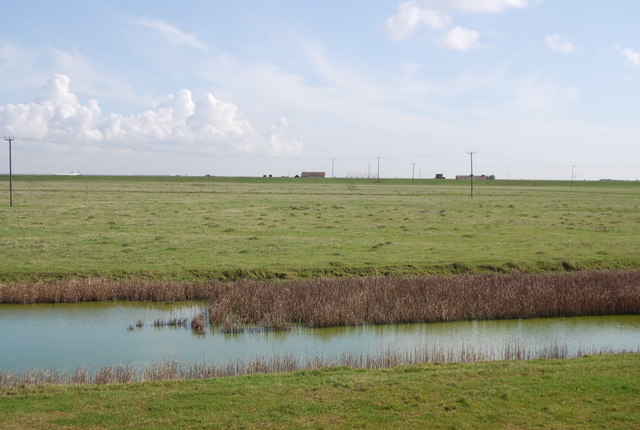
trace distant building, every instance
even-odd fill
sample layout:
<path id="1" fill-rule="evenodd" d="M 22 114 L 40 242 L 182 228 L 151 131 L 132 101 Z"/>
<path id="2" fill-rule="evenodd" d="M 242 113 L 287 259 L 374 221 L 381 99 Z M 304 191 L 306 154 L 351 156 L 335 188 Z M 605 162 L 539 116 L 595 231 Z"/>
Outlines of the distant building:
<path id="1" fill-rule="evenodd" d="M 444 175 L 440 173 L 437 173 L 435 177 L 435 179 L 445 179 Z"/>
<path id="2" fill-rule="evenodd" d="M 325 172 L 306 172 L 302 171 L 300 175 L 301 178 L 324 178 L 325 176 Z"/>
<path id="3" fill-rule="evenodd" d="M 473 178 L 475 180 L 487 180 L 492 179 L 488 176 L 484 175 L 474 175 Z M 456 179 L 463 180 L 470 180 L 472 176 L 468 175 L 456 175 Z"/>

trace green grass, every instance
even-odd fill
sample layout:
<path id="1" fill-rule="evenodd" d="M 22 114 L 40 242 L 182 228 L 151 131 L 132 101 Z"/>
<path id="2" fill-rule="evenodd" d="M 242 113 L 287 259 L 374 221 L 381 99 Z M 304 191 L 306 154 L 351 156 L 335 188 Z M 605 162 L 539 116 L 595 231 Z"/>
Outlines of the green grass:
<path id="1" fill-rule="evenodd" d="M 270 375 L 256 375 L 195 381 L 140 383 L 100 386 L 33 386 L 0 391 L 0 427 L 4 429 L 55 428 L 147 428 L 151 429 L 172 428 L 301 428 L 398 428 L 469 429 L 473 428 L 516 429 L 637 428 L 640 421 L 640 354 L 598 356 L 569 360 L 540 360 L 528 362 L 496 362 L 410 366 L 379 370 L 357 370 L 341 368 Z"/>
<path id="2" fill-rule="evenodd" d="M 14 176 L 14 208 L 8 208 L 8 181 L 1 176 L 0 198 L 7 200 L 0 208 L 0 282 L 96 276 L 109 278 L 138 277 L 174 279 L 219 278 L 259 278 L 432 273 L 449 273 L 520 270 L 539 271 L 640 267 L 640 182 L 575 182 L 571 190 L 567 181 L 476 181 L 474 199 L 469 198 L 468 182 L 421 180 L 411 187 L 410 180 L 295 179 L 277 178 L 72 177 Z"/>

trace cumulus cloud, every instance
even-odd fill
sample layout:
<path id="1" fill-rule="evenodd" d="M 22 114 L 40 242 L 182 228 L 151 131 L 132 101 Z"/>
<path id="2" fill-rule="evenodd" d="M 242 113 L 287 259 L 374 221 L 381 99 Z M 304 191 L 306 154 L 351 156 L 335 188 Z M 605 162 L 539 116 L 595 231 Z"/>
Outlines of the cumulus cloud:
<path id="1" fill-rule="evenodd" d="M 231 148 L 241 151 L 267 152 L 272 155 L 296 153 L 302 150 L 302 140 L 289 142 L 284 137 L 287 125 L 286 119 L 281 119 L 278 127 L 272 128 L 269 138 L 260 138 L 248 121 L 244 119 L 236 105 L 219 99 L 208 93 L 195 101 L 190 90 L 184 89 L 170 95 L 156 103 L 149 109 L 139 114 L 125 115 L 114 113 L 103 115 L 97 100 L 92 99 L 85 104 L 80 103 L 77 96 L 70 89 L 70 78 L 65 75 L 56 75 L 44 86 L 44 95 L 33 102 L 0 106 L 0 130 L 4 133 L 23 138 L 76 142 L 94 142 L 134 144 L 138 143 L 157 144 L 195 144 L 211 147 Z"/>
<path id="2" fill-rule="evenodd" d="M 276 155 L 283 154 L 294 155 L 299 154 L 303 151 L 302 139 L 300 138 L 292 140 L 288 140 L 285 138 L 285 134 L 288 127 L 288 120 L 285 118 L 280 118 L 277 124 L 273 125 L 271 128 L 269 138 L 269 147 L 268 151 L 270 155 Z"/>
<path id="3" fill-rule="evenodd" d="M 480 33 L 476 31 L 471 30 L 460 27 L 455 27 L 443 35 L 440 42 L 442 46 L 452 50 L 465 51 L 481 47 L 482 46 L 479 41 Z"/>
<path id="4" fill-rule="evenodd" d="M 548 48 L 556 52 L 564 54 L 569 54 L 575 51 L 575 46 L 567 38 L 562 36 L 559 34 L 553 34 L 547 36 L 545 40 Z"/>
<path id="5" fill-rule="evenodd" d="M 622 53 L 629 62 L 634 66 L 638 68 L 640 68 L 640 53 L 630 48 L 625 48 L 621 50 Z"/>
<path id="6" fill-rule="evenodd" d="M 393 40 L 401 40 L 409 38 L 421 27 L 425 27 L 432 31 L 444 30 L 453 26 L 453 21 L 449 14 L 453 12 L 474 13 L 499 13 L 511 8 L 522 8 L 528 5 L 527 0 L 410 0 L 400 4 L 397 13 L 392 15 L 386 20 L 384 28 L 388 36 Z M 440 46 L 450 49 L 465 51 L 480 47 L 479 38 L 480 34 L 475 31 L 456 26 L 440 37 Z"/>
<path id="7" fill-rule="evenodd" d="M 207 46 L 195 35 L 186 33 L 163 20 L 152 20 L 148 18 L 143 18 L 133 21 L 134 24 L 155 30 L 161 33 L 173 43 L 179 46 L 185 46 L 204 51 L 207 51 Z"/>

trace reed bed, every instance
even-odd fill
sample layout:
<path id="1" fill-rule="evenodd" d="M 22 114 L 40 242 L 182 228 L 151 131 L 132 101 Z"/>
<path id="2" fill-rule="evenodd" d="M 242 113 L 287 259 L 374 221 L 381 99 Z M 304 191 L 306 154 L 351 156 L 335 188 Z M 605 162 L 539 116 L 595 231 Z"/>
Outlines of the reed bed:
<path id="1" fill-rule="evenodd" d="M 22 372 L 13 372 L 0 370 L 0 388 L 10 388 L 19 386 L 51 384 L 107 384 L 172 380 L 188 380 L 247 375 L 259 373 L 280 373 L 336 367 L 375 369 L 430 363 L 468 363 L 501 360 L 516 361 L 538 359 L 559 359 L 576 358 L 594 354 L 629 353 L 639 353 L 640 351 L 587 349 L 570 352 L 565 346 L 554 344 L 533 350 L 521 344 L 505 345 L 500 351 L 464 347 L 460 349 L 447 349 L 437 346 L 418 348 L 412 351 L 394 351 L 389 349 L 375 354 L 344 354 L 334 357 L 316 356 L 302 359 L 292 355 L 286 355 L 269 358 L 257 358 L 246 361 L 234 361 L 222 364 L 198 362 L 163 361 L 138 369 L 130 364 L 118 365 L 104 365 L 93 373 L 82 367 L 73 372 L 54 370 L 30 370 Z"/>
<path id="2" fill-rule="evenodd" d="M 213 297 L 218 283 L 190 282 L 138 279 L 110 280 L 98 278 L 88 278 L 72 280 L 46 280 L 34 282 L 24 282 L 0 285 L 0 303 L 26 304 L 41 303 L 71 303 L 105 301 L 146 301 L 169 302 L 189 300 L 207 300 Z"/>
<path id="3" fill-rule="evenodd" d="M 443 277 L 321 279 L 283 283 L 245 281 L 219 286 L 219 291 L 209 307 L 210 324 L 224 326 L 263 325 L 268 328 L 283 329 L 293 324 L 311 327 L 432 322 L 596 315 L 640 314 L 640 271 L 624 272 L 581 272 L 561 274 L 530 274 L 478 275 Z"/>
<path id="4" fill-rule="evenodd" d="M 71 281 L 46 281 L 33 284 L 10 284 L 0 286 L 0 303 L 72 302 L 112 300 L 151 300 L 168 302 L 179 300 L 207 300 L 211 305 L 190 326 L 201 331 L 207 322 L 228 333 L 240 332 L 247 327 L 284 331 L 294 325 L 313 327 L 476 320 L 597 315 L 640 314 L 640 270 L 626 271 L 571 272 L 558 274 L 508 274 L 464 275 L 445 277 L 427 276 L 405 277 L 329 278 L 289 281 L 186 282 L 137 280 L 117 281 L 90 279 Z"/>

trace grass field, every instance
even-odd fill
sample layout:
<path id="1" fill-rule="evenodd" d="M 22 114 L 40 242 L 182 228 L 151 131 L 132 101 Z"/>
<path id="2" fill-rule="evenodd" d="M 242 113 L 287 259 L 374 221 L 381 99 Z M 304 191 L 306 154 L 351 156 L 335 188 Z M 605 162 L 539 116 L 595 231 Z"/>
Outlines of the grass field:
<path id="1" fill-rule="evenodd" d="M 474 199 L 469 198 L 469 182 L 424 180 L 381 180 L 266 178 L 125 177 L 80 177 L 14 176 L 14 207 L 9 209 L 7 176 L 0 178 L 7 203 L 0 206 L 0 282 L 81 277 L 186 279 L 283 278 L 354 275 L 487 272 L 517 269 L 533 272 L 573 269 L 640 268 L 640 182 L 575 182 L 533 181 L 476 181 Z"/>
<path id="2" fill-rule="evenodd" d="M 303 429 L 341 428 L 520 429 L 549 428 L 558 429 L 637 428 L 640 421 L 640 354 L 598 356 L 569 360 L 549 360 L 408 366 L 377 370 L 358 370 L 339 368 L 267 375 L 254 375 L 194 381 L 174 381 L 96 386 L 31 386 L 0 391 L 0 427 L 4 429 L 76 429 L 172 428 L 269 429 L 290 428 Z"/>
<path id="3" fill-rule="evenodd" d="M 191 289 L 195 284 L 168 281 L 304 278 L 323 276 L 446 274 L 519 271 L 536 272 L 549 271 L 640 268 L 640 182 L 574 182 L 532 181 L 477 181 L 473 200 L 466 182 L 421 180 L 412 185 L 409 180 L 288 179 L 282 178 L 66 177 L 22 176 L 14 177 L 14 208 L 8 208 L 8 180 L 0 176 L 0 197 L 7 200 L 0 208 L 0 281 L 7 291 L 26 286 L 58 286 L 65 291 L 77 285 L 119 285 L 108 280 L 128 280 L 127 285 Z M 575 359 L 406 366 L 379 370 L 336 368 L 282 374 L 254 375 L 203 380 L 96 385 L 39 385 L 0 389 L 0 428 L 519 428 L 634 428 L 640 420 L 640 354 Z M 83 278 L 72 283 L 52 281 Z"/>

